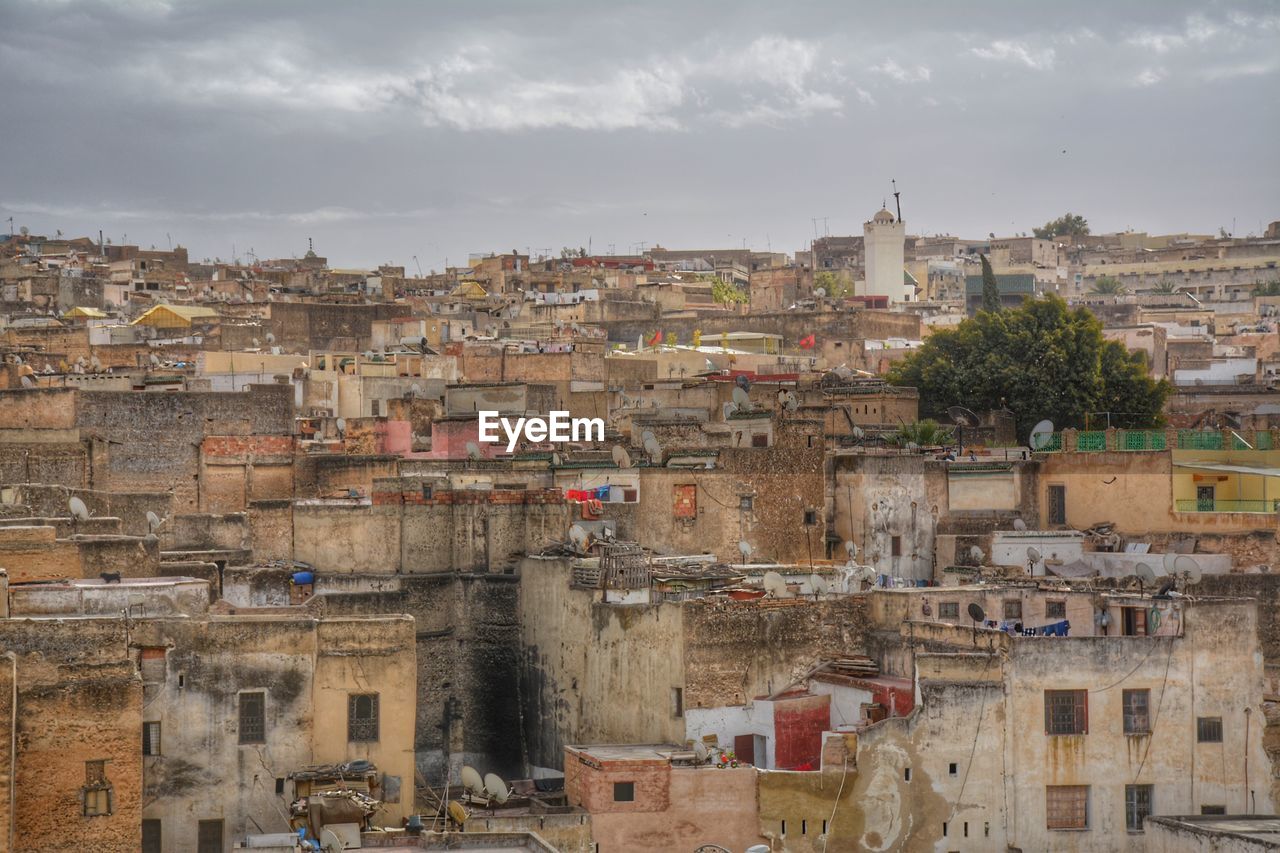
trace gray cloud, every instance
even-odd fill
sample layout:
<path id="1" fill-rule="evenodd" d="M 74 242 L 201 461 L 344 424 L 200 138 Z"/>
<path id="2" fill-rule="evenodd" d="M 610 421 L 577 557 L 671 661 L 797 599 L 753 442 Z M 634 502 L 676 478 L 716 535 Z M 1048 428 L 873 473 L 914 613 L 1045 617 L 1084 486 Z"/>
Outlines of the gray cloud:
<path id="1" fill-rule="evenodd" d="M 420 258 L 434 267 L 472 251 L 585 244 L 625 251 L 640 243 L 768 245 L 791 252 L 813 235 L 813 217 L 828 217 L 830 229 L 854 232 L 879 203 L 892 176 L 903 186 L 910 230 L 979 234 L 1025 230 L 1067 209 L 1084 211 L 1099 229 L 1210 230 L 1235 218 L 1242 233 L 1276 216 L 1277 168 L 1269 146 L 1277 131 L 1280 17 L 1273 3 L 1203 4 L 1120 2 L 1097 8 L 1018 3 L 878 5 L 835 3 L 599 3 L 339 2 L 9 0 L 0 37 L 7 163 L 0 208 L 37 230 L 124 234 L 144 243 L 179 237 L 198 254 L 223 255 L 252 244 L 259 255 L 296 253 L 308 236 L 343 265 Z"/>

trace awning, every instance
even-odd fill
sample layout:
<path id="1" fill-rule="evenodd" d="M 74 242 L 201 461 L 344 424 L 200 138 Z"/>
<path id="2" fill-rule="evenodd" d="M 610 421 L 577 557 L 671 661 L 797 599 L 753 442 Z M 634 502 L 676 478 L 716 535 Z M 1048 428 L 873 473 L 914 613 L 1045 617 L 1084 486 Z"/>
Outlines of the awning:
<path id="1" fill-rule="evenodd" d="M 1268 477 L 1280 477 L 1280 468 L 1264 466 L 1254 466 L 1241 464 L 1206 462 L 1174 462 L 1175 467 L 1199 470 L 1208 470 L 1232 473 L 1256 475 Z"/>

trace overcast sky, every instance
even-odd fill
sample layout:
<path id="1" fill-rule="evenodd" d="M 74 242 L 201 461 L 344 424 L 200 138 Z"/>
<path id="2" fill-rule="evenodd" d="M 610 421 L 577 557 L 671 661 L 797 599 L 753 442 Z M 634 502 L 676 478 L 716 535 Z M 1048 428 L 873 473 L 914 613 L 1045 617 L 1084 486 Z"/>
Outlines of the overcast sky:
<path id="1" fill-rule="evenodd" d="M 585 246 L 620 253 L 647 246 L 748 246 L 794 252 L 820 231 L 857 234 L 897 180 L 910 233 L 1005 234 L 1026 231 L 1067 210 L 1084 214 L 1095 230 L 1256 232 L 1280 214 L 1280 6 L 1278 2 L 974 2 L 672 3 L 293 0 L 189 3 L 178 0 L 0 0 L 0 106 L 3 110 L 0 216 L 39 233 L 90 234 L 165 248 L 170 238 L 200 257 L 301 255 L 310 237 L 336 267 L 420 261 L 424 270 L 465 261 L 467 253 Z"/>

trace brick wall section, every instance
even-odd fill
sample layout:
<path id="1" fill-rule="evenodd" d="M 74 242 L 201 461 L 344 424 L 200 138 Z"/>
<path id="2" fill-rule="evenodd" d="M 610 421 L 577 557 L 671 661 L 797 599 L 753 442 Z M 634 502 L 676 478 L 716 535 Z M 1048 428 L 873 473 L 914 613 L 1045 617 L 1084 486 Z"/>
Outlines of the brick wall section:
<path id="1" fill-rule="evenodd" d="M 569 804 L 580 806 L 593 813 L 664 812 L 670 807 L 670 786 L 671 768 L 668 760 L 657 757 L 650 759 L 600 760 L 570 747 L 565 748 L 565 786 Z M 634 800 L 630 802 L 614 802 L 613 795 L 615 782 L 632 782 L 634 786 Z"/>
<path id="2" fill-rule="evenodd" d="M 783 605 L 761 602 L 689 602 L 684 608 L 686 670 L 685 705 L 693 709 L 745 704 L 752 696 L 765 695 L 788 686 L 769 674 L 785 672 L 797 679 L 823 657 L 863 653 L 869 622 L 866 598 L 859 595 L 815 601 L 794 601 Z"/>

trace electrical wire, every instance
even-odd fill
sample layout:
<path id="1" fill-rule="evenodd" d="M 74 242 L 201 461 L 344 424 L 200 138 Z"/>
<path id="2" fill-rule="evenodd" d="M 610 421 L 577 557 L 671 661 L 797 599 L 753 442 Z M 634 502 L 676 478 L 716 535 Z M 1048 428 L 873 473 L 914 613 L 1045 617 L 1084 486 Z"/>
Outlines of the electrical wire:
<path id="1" fill-rule="evenodd" d="M 1154 736 L 1162 707 L 1164 694 L 1166 690 L 1168 676 L 1174 649 L 1174 637 L 1169 637 L 1169 651 L 1160 690 L 1160 695 L 1155 713 L 1152 718 L 1151 731 L 1146 744 L 1141 761 L 1133 777 L 1135 785 L 1145 765 Z"/>
<path id="2" fill-rule="evenodd" d="M 966 764 L 959 791 L 950 811 L 947 821 L 948 825 L 952 822 L 963 799 L 963 793 L 967 784 L 967 780 L 972 766 L 982 726 L 985 709 L 987 691 L 983 689 L 980 706 L 969 758 Z M 985 677 L 988 669 L 994 657 L 994 648 L 992 648 L 981 674 Z"/>
<path id="3" fill-rule="evenodd" d="M 823 841 L 823 853 L 825 853 L 830 836 L 834 832 L 835 826 L 835 818 L 847 777 L 848 771 L 848 760 L 847 743 L 844 761 L 844 767 L 840 786 L 837 793 L 829 821 L 828 831 L 824 834 Z"/>

